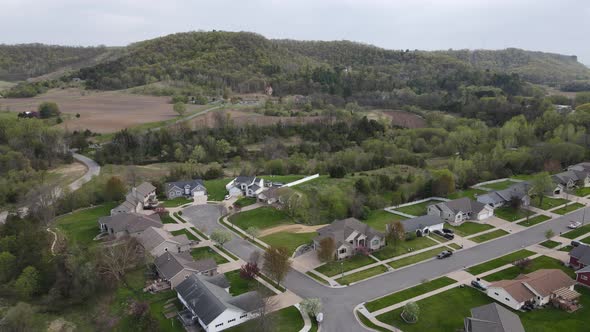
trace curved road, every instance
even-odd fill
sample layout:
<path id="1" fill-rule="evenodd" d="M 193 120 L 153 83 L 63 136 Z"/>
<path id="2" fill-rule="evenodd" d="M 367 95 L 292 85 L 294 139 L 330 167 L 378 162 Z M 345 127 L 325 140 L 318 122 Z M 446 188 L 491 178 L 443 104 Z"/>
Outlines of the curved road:
<path id="1" fill-rule="evenodd" d="M 100 172 L 101 168 L 95 161 L 87 157 L 77 153 L 73 153 L 73 158 L 77 161 L 84 164 L 87 168 L 87 172 L 81 177 L 67 186 L 71 190 L 69 191 L 74 191 L 80 188 L 84 184 L 90 181 L 94 176 L 98 176 Z"/>
<path id="2" fill-rule="evenodd" d="M 523 248 L 546 240 L 545 233 L 549 228 L 557 234 L 568 231 L 567 225 L 573 220 L 581 221 L 584 209 L 590 214 L 590 208 L 584 208 L 568 214 L 529 228 L 519 232 L 466 249 L 458 251 L 450 258 L 443 260 L 431 260 L 387 273 L 345 288 L 331 288 L 318 283 L 300 272 L 293 270 L 289 273 L 284 282 L 287 288 L 303 298 L 312 297 L 321 298 L 324 308 L 324 319 L 322 330 L 328 332 L 354 332 L 367 330 L 358 323 L 353 313 L 354 308 L 359 304 L 421 283 L 422 280 L 436 278 L 457 270 L 484 262 Z M 246 260 L 250 257 L 251 252 L 259 248 L 240 238 L 236 238 L 226 244 L 226 248 Z"/>

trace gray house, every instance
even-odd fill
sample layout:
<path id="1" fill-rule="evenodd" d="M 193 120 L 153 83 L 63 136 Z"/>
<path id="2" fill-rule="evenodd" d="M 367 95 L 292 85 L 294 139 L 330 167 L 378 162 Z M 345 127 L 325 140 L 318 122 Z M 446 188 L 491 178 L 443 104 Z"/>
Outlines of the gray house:
<path id="1" fill-rule="evenodd" d="M 184 233 L 173 237 L 172 234 L 162 228 L 153 227 L 149 227 L 138 236 L 138 240 L 145 250 L 153 256 L 157 257 L 167 252 L 171 252 L 178 253 L 188 251 L 191 249 L 192 242 Z"/>
<path id="2" fill-rule="evenodd" d="M 168 199 L 173 199 L 179 197 L 193 198 L 195 199 L 199 197 L 206 196 L 207 192 L 203 182 L 201 179 L 196 179 L 194 180 L 184 181 L 170 182 L 165 184 L 165 193 Z"/>
<path id="3" fill-rule="evenodd" d="M 464 319 L 464 328 L 465 332 L 525 332 L 524 328 L 518 315 L 515 314 L 497 303 L 492 303 L 483 306 L 472 308 L 470 317 Z"/>
<path id="4" fill-rule="evenodd" d="M 482 195 L 477 196 L 477 201 L 481 203 L 489 205 L 493 208 L 497 208 L 509 204 L 515 198 L 520 200 L 522 206 L 530 206 L 530 198 L 529 194 L 530 188 L 530 184 L 527 182 L 521 182 L 511 186 L 507 189 L 490 192 Z"/>
<path id="5" fill-rule="evenodd" d="M 99 218 L 98 222 L 101 232 L 110 234 L 116 237 L 129 236 L 139 236 L 146 230 L 151 227 L 160 228 L 164 227 L 158 214 L 146 215 L 134 213 L 122 213 Z"/>
<path id="6" fill-rule="evenodd" d="M 217 263 L 211 258 L 195 261 L 193 259 L 189 252 L 178 253 L 166 252 L 154 260 L 154 264 L 160 276 L 161 277 L 169 282 L 172 288 L 174 288 L 193 273 L 212 276 L 217 274 Z"/>
<path id="7" fill-rule="evenodd" d="M 335 256 L 337 259 L 341 259 L 353 256 L 359 248 L 366 248 L 370 251 L 377 250 L 385 246 L 385 236 L 367 225 L 354 218 L 349 218 L 341 220 L 335 221 L 333 223 L 318 230 L 318 236 L 313 240 L 314 244 L 314 249 L 319 249 L 320 243 L 323 239 L 328 237 L 333 239 L 336 247 Z"/>
<path id="8" fill-rule="evenodd" d="M 418 217 L 404 220 L 400 221 L 403 226 L 406 233 L 414 232 L 418 236 L 424 236 L 436 230 L 442 230 L 444 226 L 444 220 L 442 220 L 440 216 L 434 215 L 426 215 Z"/>
<path id="9" fill-rule="evenodd" d="M 567 190 L 570 190 L 576 187 L 590 187 L 590 163 L 584 162 L 568 167 L 568 170 L 551 176 L 553 181 L 556 186 L 554 190 L 553 189 L 553 194 L 557 195 L 562 193 Z"/>
<path id="10" fill-rule="evenodd" d="M 427 214 L 438 216 L 445 221 L 450 223 L 453 225 L 459 225 L 468 220 L 483 220 L 489 217 L 493 216 L 493 208 L 485 204 L 464 197 L 457 199 L 427 206 Z"/>
<path id="11" fill-rule="evenodd" d="M 156 195 L 156 189 L 151 183 L 145 182 L 140 185 L 140 186 L 132 188 L 126 195 L 126 199 L 123 203 L 111 210 L 111 215 L 122 213 L 138 213 L 143 210 L 153 208 L 158 205 L 158 201 Z"/>

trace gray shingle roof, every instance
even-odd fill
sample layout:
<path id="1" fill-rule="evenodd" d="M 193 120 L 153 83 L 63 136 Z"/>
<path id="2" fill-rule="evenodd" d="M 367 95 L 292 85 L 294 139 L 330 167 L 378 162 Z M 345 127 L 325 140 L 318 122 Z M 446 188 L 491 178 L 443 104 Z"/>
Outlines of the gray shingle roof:
<path id="1" fill-rule="evenodd" d="M 196 179 L 192 180 L 171 182 L 166 183 L 165 186 L 166 192 L 175 187 L 180 188 L 178 189 L 184 190 L 185 186 L 189 185 L 191 191 L 195 189 L 195 188 L 202 187 L 204 191 L 205 189 L 204 182 L 200 179 Z"/>
<path id="2" fill-rule="evenodd" d="M 461 212 L 468 213 L 477 213 L 481 212 L 484 208 L 485 204 L 475 201 L 465 197 L 445 202 L 434 204 L 437 206 L 445 206 L 455 213 Z"/>
<path id="3" fill-rule="evenodd" d="M 513 197 L 520 199 L 524 198 L 528 194 L 530 185 L 526 182 L 522 182 L 513 185 L 506 189 L 490 192 L 486 194 L 480 195 L 477 197 L 477 201 L 486 204 L 496 204 L 509 202 Z"/>
<path id="4" fill-rule="evenodd" d="M 465 319 L 465 328 L 466 332 L 525 332 L 524 328 L 518 316 L 502 306 L 496 303 L 493 303 L 477 307 L 471 309 L 471 317 Z"/>
<path id="5" fill-rule="evenodd" d="M 116 233 L 123 231 L 131 233 L 141 232 L 151 227 L 156 227 L 161 228 L 163 225 L 158 214 L 147 215 L 132 213 L 122 213 L 111 216 L 101 217 L 98 223 L 107 225 L 110 228 Z"/>
<path id="6" fill-rule="evenodd" d="M 146 197 L 152 192 L 157 189 L 150 183 L 148 182 L 144 182 L 137 187 L 136 188 L 136 192 L 140 195 L 144 197 Z"/>
<path id="7" fill-rule="evenodd" d="M 444 222 L 439 216 L 431 215 L 427 215 L 418 217 L 404 220 L 400 221 L 403 226 L 406 232 L 414 232 L 419 229 L 429 226 L 433 226 L 439 224 L 443 224 Z"/>
<path id="8" fill-rule="evenodd" d="M 368 239 L 370 239 L 376 236 L 382 238 L 383 234 L 377 231 L 364 223 L 361 222 L 355 218 L 348 218 L 341 220 L 335 221 L 328 225 L 318 230 L 319 236 L 315 238 L 316 242 L 326 237 L 332 237 L 337 247 L 345 243 L 347 243 L 346 240 L 355 230 L 357 233 L 366 235 Z"/>
<path id="9" fill-rule="evenodd" d="M 172 236 L 169 233 L 161 228 L 149 227 L 138 237 L 138 240 L 147 251 L 151 251 Z"/>
<path id="10" fill-rule="evenodd" d="M 213 259 L 205 259 L 197 261 L 194 261 L 191 255 L 187 252 L 181 253 L 174 253 L 166 252 L 155 259 L 154 263 L 161 275 L 166 279 L 170 279 L 185 269 L 196 272 L 204 272 L 214 269 L 218 266 Z"/>
<path id="11" fill-rule="evenodd" d="M 576 258 L 581 263 L 585 265 L 590 265 L 590 246 L 584 245 L 585 244 L 581 244 L 576 247 L 575 247 L 570 251 L 569 256 Z"/>

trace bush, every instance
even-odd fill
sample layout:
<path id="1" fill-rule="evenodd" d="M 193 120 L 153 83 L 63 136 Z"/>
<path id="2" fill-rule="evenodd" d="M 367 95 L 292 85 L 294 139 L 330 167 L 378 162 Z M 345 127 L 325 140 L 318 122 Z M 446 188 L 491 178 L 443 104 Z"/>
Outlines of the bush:
<path id="1" fill-rule="evenodd" d="M 329 168 L 329 173 L 330 177 L 335 178 L 343 178 L 346 174 L 346 170 L 344 166 L 340 165 L 336 165 Z"/>
<path id="2" fill-rule="evenodd" d="M 408 302 L 404 307 L 404 308 L 401 314 L 402 318 L 408 323 L 416 323 L 418 320 L 420 309 L 418 305 L 414 302 Z"/>
<path id="3" fill-rule="evenodd" d="M 41 118 L 45 119 L 58 116 L 61 114 L 59 108 L 57 104 L 53 102 L 42 102 L 38 107 L 38 111 Z"/>

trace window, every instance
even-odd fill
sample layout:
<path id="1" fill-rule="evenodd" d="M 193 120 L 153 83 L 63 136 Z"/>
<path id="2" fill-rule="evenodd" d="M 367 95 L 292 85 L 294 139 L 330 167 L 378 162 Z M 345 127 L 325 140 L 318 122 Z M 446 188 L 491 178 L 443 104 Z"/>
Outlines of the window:
<path id="1" fill-rule="evenodd" d="M 338 253 L 343 254 L 347 252 L 346 248 L 343 248 L 338 251 L 340 252 Z"/>
<path id="2" fill-rule="evenodd" d="M 247 316 L 247 314 L 240 316 L 240 319 L 246 318 Z"/>
<path id="3" fill-rule="evenodd" d="M 496 292 L 493 293 L 498 296 L 500 295 Z"/>
<path id="4" fill-rule="evenodd" d="M 505 298 L 505 300 L 509 302 L 511 300 L 509 298 Z"/>
<path id="5" fill-rule="evenodd" d="M 379 241 L 380 243 L 379 239 L 375 239 L 374 241 L 373 239 L 373 245 L 379 245 Z"/>
<path id="6" fill-rule="evenodd" d="M 582 275 L 580 276 L 581 280 L 588 280 L 588 277 L 586 275 Z"/>
<path id="7" fill-rule="evenodd" d="M 228 324 L 229 323 L 236 321 L 235 317 L 234 319 L 232 319 L 228 320 Z"/>
<path id="8" fill-rule="evenodd" d="M 223 323 L 222 323 L 215 325 L 215 327 L 218 327 L 223 326 Z"/>

